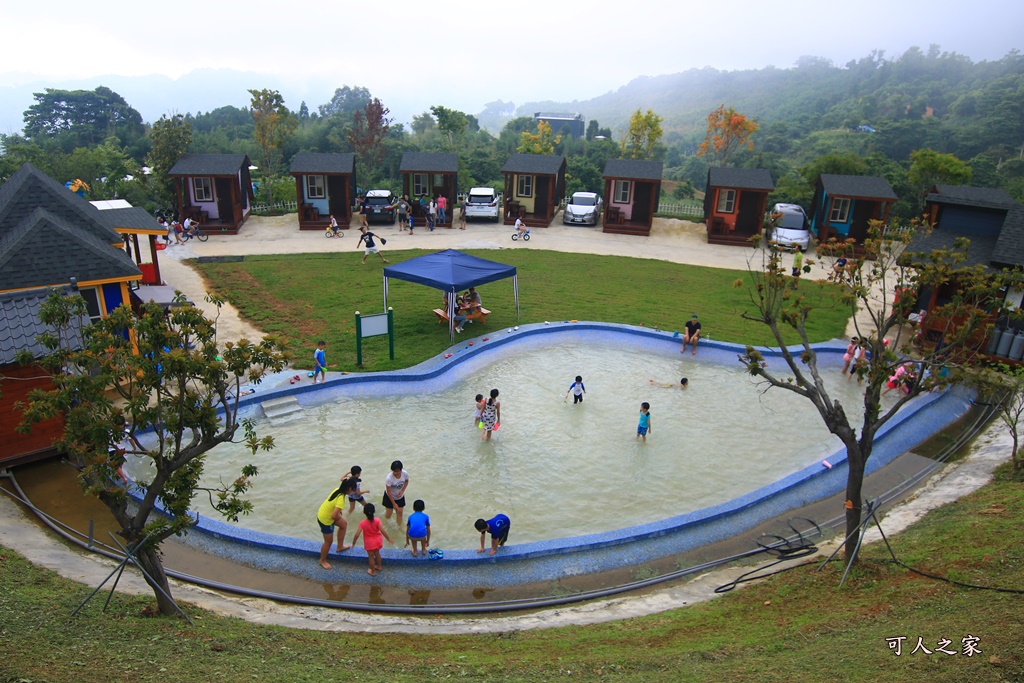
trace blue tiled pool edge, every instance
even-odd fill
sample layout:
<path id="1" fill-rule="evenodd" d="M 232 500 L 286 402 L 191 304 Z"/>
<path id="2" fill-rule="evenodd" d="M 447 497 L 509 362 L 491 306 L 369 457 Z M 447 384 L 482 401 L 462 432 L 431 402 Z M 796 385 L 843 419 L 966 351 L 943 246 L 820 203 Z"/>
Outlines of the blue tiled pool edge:
<path id="1" fill-rule="evenodd" d="M 446 589 L 513 585 L 556 580 L 563 577 L 634 566 L 728 538 L 778 515 L 845 490 L 847 467 L 845 452 L 839 451 L 828 457 L 832 469 L 816 464 L 727 503 L 647 524 L 598 534 L 515 545 L 515 519 L 512 523 L 511 544 L 501 549 L 496 556 L 481 555 L 471 550 L 446 550 L 443 561 L 412 558 L 407 550 L 386 549 L 382 552 L 386 569 L 375 581 L 421 589 Z M 617 324 L 567 322 L 526 325 L 515 331 L 498 330 L 450 348 L 451 358 L 436 357 L 414 367 L 398 371 L 332 376 L 325 386 L 289 385 L 242 401 L 250 415 L 265 400 L 292 395 L 303 404 L 330 400 L 332 392 L 360 395 L 425 389 L 423 383 L 443 385 L 456 381 L 482 363 L 493 362 L 493 352 L 513 344 L 573 340 L 619 339 L 628 334 L 631 343 L 649 346 L 653 351 L 678 353 L 679 340 L 670 332 Z M 189 545 L 257 568 L 333 583 L 366 582 L 366 555 L 360 548 L 329 556 L 334 569 L 325 572 L 317 562 L 321 540 L 305 540 L 251 531 L 202 516 L 185 540 Z M 879 432 L 867 468 L 870 474 L 963 416 L 971 406 L 969 393 L 959 388 L 917 397 Z M 745 346 L 704 340 L 696 357 L 702 362 L 736 363 Z M 840 367 L 846 342 L 836 341 L 815 345 L 821 367 Z M 781 356 L 776 349 L 760 348 L 769 362 Z"/>

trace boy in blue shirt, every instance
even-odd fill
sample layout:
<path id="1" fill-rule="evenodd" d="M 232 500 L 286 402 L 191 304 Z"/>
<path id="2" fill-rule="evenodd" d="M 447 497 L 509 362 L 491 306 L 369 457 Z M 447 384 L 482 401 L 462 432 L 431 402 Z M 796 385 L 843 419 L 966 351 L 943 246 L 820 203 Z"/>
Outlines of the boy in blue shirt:
<path id="1" fill-rule="evenodd" d="M 574 382 L 570 386 L 565 398 L 564 402 L 566 402 L 570 393 L 572 393 L 574 397 L 574 405 L 583 401 L 584 397 L 583 396 L 586 392 L 583 382 L 582 376 L 577 375 Z"/>
<path id="2" fill-rule="evenodd" d="M 412 543 L 412 556 L 417 557 L 417 544 L 419 544 L 424 555 L 426 555 L 429 546 L 430 534 L 430 525 L 429 516 L 424 512 L 425 506 L 424 501 L 417 499 L 413 505 L 414 511 L 407 520 L 406 539 L 405 547 L 409 547 Z"/>
<path id="3" fill-rule="evenodd" d="M 649 402 L 643 402 L 641 405 L 638 428 L 637 429 L 637 438 L 642 440 L 645 444 L 647 432 L 652 431 L 651 423 L 650 406 Z"/>
<path id="4" fill-rule="evenodd" d="M 317 376 L 319 375 L 321 379 L 321 383 L 325 383 L 326 378 L 325 341 L 322 340 L 318 342 L 317 347 L 314 352 L 314 359 L 315 367 L 313 377 L 313 383 L 317 384 Z"/>
<path id="5" fill-rule="evenodd" d="M 496 554 L 498 547 L 504 545 L 507 540 L 510 528 L 510 520 L 505 514 L 498 514 L 490 520 L 477 519 L 474 525 L 476 530 L 481 533 L 480 540 L 480 549 L 476 552 L 483 552 L 485 548 L 486 533 L 490 532 L 492 539 L 492 547 L 489 554 L 493 555 Z"/>

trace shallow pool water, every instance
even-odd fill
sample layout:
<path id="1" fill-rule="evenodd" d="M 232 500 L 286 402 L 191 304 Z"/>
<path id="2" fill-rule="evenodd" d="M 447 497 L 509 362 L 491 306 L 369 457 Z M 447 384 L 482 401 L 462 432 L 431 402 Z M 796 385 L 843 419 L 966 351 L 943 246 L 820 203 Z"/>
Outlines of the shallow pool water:
<path id="1" fill-rule="evenodd" d="M 285 536 L 320 539 L 315 517 L 317 508 L 352 464 L 363 467 L 363 486 L 380 513 L 384 478 L 391 460 L 401 459 L 410 475 L 407 515 L 418 497 L 425 501 L 435 548 L 471 548 L 480 542 L 472 521 L 501 512 L 512 518 L 511 544 L 606 531 L 663 519 L 731 500 L 818 461 L 839 447 L 807 400 L 776 389 L 766 395 L 741 367 L 701 362 L 700 357 L 631 347 L 627 342 L 561 343 L 497 359 L 468 378 L 438 392 L 380 397 L 339 398 L 305 408 L 301 418 L 281 425 L 258 419 L 258 433 L 274 435 L 276 449 L 253 456 L 236 444 L 218 447 L 208 458 L 206 482 L 231 481 L 244 463 L 255 462 L 261 469 L 251 496 L 256 513 L 241 520 L 239 526 Z M 500 389 L 502 425 L 487 444 L 473 421 L 474 395 Z M 861 388 L 830 370 L 831 387 L 847 407 L 858 407 Z M 635 439 L 638 416 L 642 401 L 651 403 L 652 429 L 645 444 Z M 564 402 L 567 389 L 577 373 L 583 376 L 587 391 L 583 405 Z M 387 528 L 401 547 L 404 533 L 392 522 Z M 691 382 L 686 391 L 673 387 L 684 374 Z M 649 379 L 674 385 L 670 388 L 651 385 Z M 357 507 L 352 520 L 363 519 Z"/>

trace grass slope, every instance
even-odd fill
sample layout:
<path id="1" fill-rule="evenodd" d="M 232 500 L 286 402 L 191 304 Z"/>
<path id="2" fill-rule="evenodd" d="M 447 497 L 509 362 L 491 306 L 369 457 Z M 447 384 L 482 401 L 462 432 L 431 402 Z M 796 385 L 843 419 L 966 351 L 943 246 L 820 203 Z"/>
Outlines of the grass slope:
<path id="1" fill-rule="evenodd" d="M 740 317 L 751 310 L 746 272 L 668 263 L 654 260 L 521 249 L 502 251 L 467 251 L 473 255 L 517 266 L 522 323 L 576 319 L 624 323 L 668 330 L 681 329 L 692 313 L 699 313 L 705 334 L 716 340 L 763 345 L 774 344 L 765 326 Z M 312 367 L 312 351 L 319 338 L 327 341 L 328 370 L 352 370 L 356 366 L 354 312 L 377 313 L 383 310 L 382 263 L 375 257 L 360 266 L 361 253 L 250 256 L 241 262 L 196 264 L 211 290 L 231 301 L 244 317 L 264 332 L 284 338 L 295 355 L 295 367 Z M 431 309 L 443 307 L 440 290 L 391 279 L 388 304 L 395 309 L 396 361 L 389 361 L 386 337 L 364 339 L 364 370 L 383 370 L 407 367 L 435 355 L 449 346 L 447 327 L 439 324 Z M 843 336 L 849 311 L 835 306 L 819 284 L 801 280 L 800 290 L 816 308 L 808 329 L 812 339 L 820 341 Z M 517 324 L 512 280 L 503 280 L 480 287 L 484 307 L 494 311 L 485 325 L 467 325 L 467 337 L 490 333 Z M 386 253 L 393 264 L 432 252 L 413 250 Z M 744 279 L 743 287 L 734 286 L 738 279 Z"/>
<path id="2" fill-rule="evenodd" d="M 445 679 L 524 682 L 566 680 L 642 682 L 727 681 L 738 683 L 813 681 L 987 682 L 1024 680 L 1024 612 L 1021 594 L 966 589 L 923 578 L 887 561 L 883 545 L 866 546 L 863 561 L 843 589 L 837 588 L 842 569 L 837 562 L 818 573 L 813 566 L 781 574 L 708 603 L 652 616 L 594 626 L 483 635 L 447 636 L 304 632 L 222 618 L 189 607 L 195 627 L 175 618 L 142 616 L 152 599 L 115 596 L 107 613 L 101 612 L 102 595 L 72 620 L 67 616 L 91 589 L 31 565 L 13 551 L 0 550 L 0 635 L 5 649 L 0 661 L 0 681 L 92 682 L 315 681 L 338 678 L 395 683 Z M 995 483 L 927 515 L 921 522 L 891 540 L 900 559 L 911 566 L 971 583 L 1024 589 L 1024 527 L 1020 525 L 1024 486 L 1007 478 L 1004 470 Z M 962 638 L 976 636 L 981 654 L 964 656 Z M 889 649 L 886 638 L 906 636 L 900 657 Z M 950 640 L 951 656 L 935 651 L 941 638 Z M 932 654 L 912 653 L 919 636 Z"/>

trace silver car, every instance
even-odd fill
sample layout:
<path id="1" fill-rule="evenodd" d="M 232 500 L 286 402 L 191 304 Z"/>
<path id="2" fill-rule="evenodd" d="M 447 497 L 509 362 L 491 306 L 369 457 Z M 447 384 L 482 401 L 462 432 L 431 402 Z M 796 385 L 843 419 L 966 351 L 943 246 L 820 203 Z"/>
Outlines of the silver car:
<path id="1" fill-rule="evenodd" d="M 808 250 L 810 239 L 810 232 L 808 228 L 808 219 L 803 208 L 797 204 L 783 203 L 777 203 L 773 209 L 773 214 L 780 214 L 777 225 L 773 228 L 769 237 L 769 242 L 776 247 L 788 249 L 798 249 L 803 252 Z"/>
<path id="2" fill-rule="evenodd" d="M 603 201 L 600 195 L 592 192 L 575 192 L 567 203 L 563 212 L 563 223 L 568 224 L 596 226 L 603 206 Z"/>

